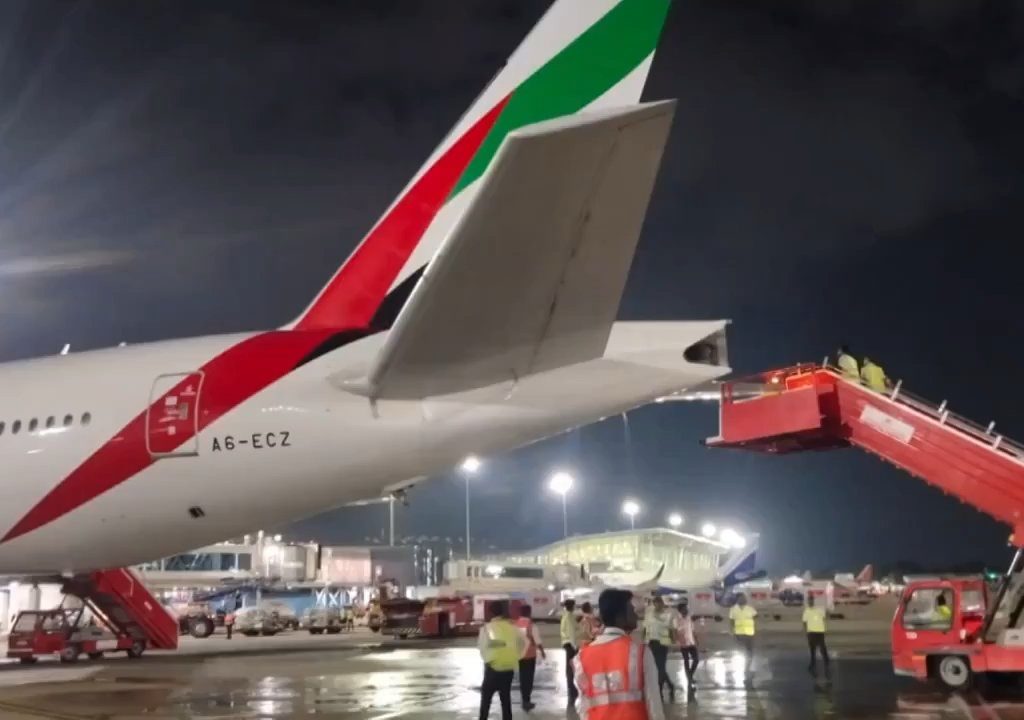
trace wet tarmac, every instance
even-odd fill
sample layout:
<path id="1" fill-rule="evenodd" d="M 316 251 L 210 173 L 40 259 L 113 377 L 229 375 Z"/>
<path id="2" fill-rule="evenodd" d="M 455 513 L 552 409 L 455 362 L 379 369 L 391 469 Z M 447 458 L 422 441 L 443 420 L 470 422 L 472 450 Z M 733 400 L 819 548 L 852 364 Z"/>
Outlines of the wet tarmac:
<path id="1" fill-rule="evenodd" d="M 27 669 L 13 664 L 0 668 L 0 719 L 44 718 L 59 720 L 121 720 L 140 718 L 287 718 L 308 716 L 382 720 L 389 718 L 476 718 L 482 667 L 471 641 L 429 644 L 413 641 L 391 643 L 367 634 L 329 644 L 301 635 L 250 644 L 233 641 L 189 645 L 182 654 L 155 655 L 135 662 L 122 659 L 66 666 L 50 661 Z M 708 633 L 693 695 L 687 696 L 679 655 L 673 657 L 668 668 L 681 687 L 676 703 L 666 706 L 668 718 L 861 719 L 888 718 L 925 719 L 966 718 L 1024 720 L 1024 697 L 1018 689 L 986 687 L 960 696 L 892 674 L 884 623 L 865 625 L 847 624 L 832 635 L 834 682 L 828 686 L 810 677 L 800 627 L 780 625 L 760 635 L 753 671 L 748 682 L 743 657 L 732 648 L 732 639 L 721 630 Z M 537 707 L 528 717 L 544 720 L 567 717 L 563 655 L 559 650 L 539 666 L 533 700 Z M 525 718 L 516 685 L 513 696 L 515 717 Z M 490 717 L 501 717 L 496 702 Z"/>

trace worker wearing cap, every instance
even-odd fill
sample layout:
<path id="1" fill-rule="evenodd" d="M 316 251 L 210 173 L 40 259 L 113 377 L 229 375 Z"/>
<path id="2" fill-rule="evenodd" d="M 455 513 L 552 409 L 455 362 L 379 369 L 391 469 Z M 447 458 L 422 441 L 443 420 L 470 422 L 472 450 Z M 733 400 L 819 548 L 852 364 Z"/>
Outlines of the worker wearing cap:
<path id="1" fill-rule="evenodd" d="M 888 388 L 889 383 L 883 368 L 875 363 L 869 358 L 865 356 L 861 372 L 861 377 L 864 383 L 871 389 L 880 392 L 885 392 Z"/>
<path id="2" fill-rule="evenodd" d="M 573 678 L 573 661 L 579 649 L 579 629 L 577 619 L 575 615 L 575 600 L 567 599 L 563 604 L 563 610 L 560 620 L 560 643 L 565 651 L 566 673 L 568 700 L 568 705 L 572 706 L 576 701 L 578 694 Z"/>
<path id="3" fill-rule="evenodd" d="M 658 672 L 651 651 L 629 636 L 638 625 L 631 594 L 628 590 L 609 589 L 602 592 L 598 601 L 600 618 L 605 628 L 594 641 L 582 648 L 574 663 L 575 681 L 579 689 L 579 720 L 664 720 L 665 716 L 658 685 Z"/>
<path id="4" fill-rule="evenodd" d="M 806 597 L 806 606 L 803 612 L 802 621 L 806 632 L 810 657 L 809 671 L 813 677 L 817 677 L 817 654 L 821 654 L 826 679 L 830 681 L 830 660 L 825 640 L 826 626 L 826 617 L 824 609 L 815 606 L 814 594 L 808 593 Z"/>
<path id="5" fill-rule="evenodd" d="M 538 652 L 542 660 L 547 658 L 538 629 L 532 618 L 532 609 L 530 605 L 522 605 L 519 610 L 519 616 L 516 621 L 516 625 L 523 637 L 525 644 L 524 650 L 519 662 L 519 681 L 522 706 L 525 712 L 533 709 L 534 705 L 531 700 Z"/>
<path id="6" fill-rule="evenodd" d="M 752 671 L 753 659 L 753 647 L 756 630 L 755 620 L 757 613 L 755 609 L 748 604 L 745 594 L 741 593 L 737 595 L 735 604 L 730 610 L 729 618 L 732 623 L 734 636 L 741 647 L 747 660 L 747 672 Z"/>
<path id="7" fill-rule="evenodd" d="M 511 687 L 519 661 L 525 649 L 525 643 L 519 630 L 509 619 L 509 601 L 500 600 L 492 603 L 492 618 L 481 628 L 478 638 L 478 648 L 485 664 L 484 676 L 481 688 L 480 720 L 486 720 L 489 715 L 491 702 L 496 692 L 499 696 L 502 712 L 502 720 L 511 720 Z"/>
<path id="8" fill-rule="evenodd" d="M 658 676 L 659 694 L 667 686 L 670 693 L 670 699 L 673 703 L 675 699 L 675 687 L 670 678 L 667 671 L 667 665 L 668 651 L 672 644 L 671 631 L 671 619 L 667 613 L 663 599 L 659 596 L 654 598 L 652 603 L 647 607 L 644 616 L 644 633 L 657 669 Z"/>
<path id="9" fill-rule="evenodd" d="M 859 382 L 860 376 L 860 369 L 857 361 L 846 345 L 842 345 L 839 350 L 838 355 L 837 364 L 844 378 Z"/>

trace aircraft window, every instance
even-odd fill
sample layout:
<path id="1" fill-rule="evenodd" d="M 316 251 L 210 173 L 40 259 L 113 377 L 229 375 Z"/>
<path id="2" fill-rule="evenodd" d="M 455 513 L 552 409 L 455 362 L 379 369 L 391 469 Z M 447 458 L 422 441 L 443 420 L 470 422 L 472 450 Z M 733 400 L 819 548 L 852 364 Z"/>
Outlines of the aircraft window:
<path id="1" fill-rule="evenodd" d="M 68 414 L 64 416 L 63 423 L 64 427 L 68 427 L 72 425 L 73 419 L 72 415 Z"/>
<path id="2" fill-rule="evenodd" d="M 90 424 L 91 420 L 91 415 L 89 412 L 85 412 L 82 416 L 81 421 L 82 425 L 86 425 Z"/>
<path id="3" fill-rule="evenodd" d="M 11 430 L 12 433 L 16 434 L 20 431 L 21 427 L 21 420 L 17 420 L 13 422 Z"/>
<path id="4" fill-rule="evenodd" d="M 46 418 L 45 427 L 48 429 L 53 428 L 56 422 L 54 416 L 50 416 Z"/>
<path id="5" fill-rule="evenodd" d="M 36 418 L 32 418 L 29 422 L 28 429 L 29 432 L 33 432 L 37 429 L 38 425 L 38 421 Z"/>

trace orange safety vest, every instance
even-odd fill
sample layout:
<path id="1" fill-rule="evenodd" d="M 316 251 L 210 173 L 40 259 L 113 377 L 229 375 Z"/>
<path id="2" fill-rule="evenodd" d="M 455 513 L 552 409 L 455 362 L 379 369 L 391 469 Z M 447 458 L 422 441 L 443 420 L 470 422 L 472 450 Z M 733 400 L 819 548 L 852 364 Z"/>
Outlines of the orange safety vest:
<path id="1" fill-rule="evenodd" d="M 627 636 L 622 636 L 610 642 L 586 645 L 579 651 L 579 661 L 582 674 L 577 680 L 588 707 L 587 720 L 649 720 L 644 697 L 644 676 L 643 669 L 644 647 Z"/>
<path id="2" fill-rule="evenodd" d="M 516 619 L 516 626 L 525 633 L 526 648 L 522 659 L 532 659 L 537 657 L 537 647 L 533 635 L 533 621 L 525 617 L 521 617 Z"/>

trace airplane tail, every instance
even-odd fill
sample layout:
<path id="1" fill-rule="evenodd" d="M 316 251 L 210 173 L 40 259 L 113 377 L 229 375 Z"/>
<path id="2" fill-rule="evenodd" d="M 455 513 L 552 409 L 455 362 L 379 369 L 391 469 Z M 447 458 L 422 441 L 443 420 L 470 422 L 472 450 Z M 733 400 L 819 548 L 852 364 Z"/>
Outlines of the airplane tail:
<path id="1" fill-rule="evenodd" d="M 873 581 L 873 564 L 867 564 L 855 578 L 856 582 L 861 583 L 869 583 Z"/>
<path id="2" fill-rule="evenodd" d="M 468 207 L 479 188 L 479 182 L 509 133 L 538 122 L 638 103 L 671 0 L 556 0 L 514 53 L 302 315 L 289 325 L 289 329 L 389 329 L 425 268 Z"/>

